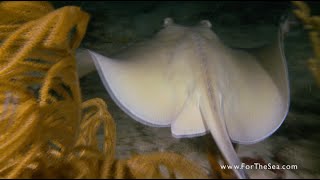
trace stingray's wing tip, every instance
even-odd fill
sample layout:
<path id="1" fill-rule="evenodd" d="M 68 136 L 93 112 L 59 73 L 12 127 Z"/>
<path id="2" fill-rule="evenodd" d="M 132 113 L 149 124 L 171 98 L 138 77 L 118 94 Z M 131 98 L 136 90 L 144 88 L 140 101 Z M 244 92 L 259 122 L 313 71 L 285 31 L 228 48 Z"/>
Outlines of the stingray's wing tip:
<path id="1" fill-rule="evenodd" d="M 77 70 L 79 78 L 81 78 L 85 76 L 96 69 L 95 65 L 94 64 L 94 58 L 91 51 L 85 48 L 79 48 L 76 50 L 75 57 L 77 66 Z"/>

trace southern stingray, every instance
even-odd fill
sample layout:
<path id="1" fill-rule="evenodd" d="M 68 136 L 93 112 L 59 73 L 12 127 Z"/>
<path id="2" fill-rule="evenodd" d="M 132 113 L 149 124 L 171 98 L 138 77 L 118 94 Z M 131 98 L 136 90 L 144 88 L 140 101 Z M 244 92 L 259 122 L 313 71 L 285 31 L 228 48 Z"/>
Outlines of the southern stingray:
<path id="1" fill-rule="evenodd" d="M 283 50 L 283 32 L 282 25 L 273 43 L 260 48 L 250 49 L 234 49 L 226 46 L 212 30 L 210 21 L 202 20 L 197 26 L 188 27 L 175 24 L 171 18 L 165 18 L 164 23 L 164 28 L 151 39 L 137 44 L 110 58 L 87 49 L 81 50 L 77 53 L 78 70 L 80 78 L 96 68 L 108 92 L 119 107 L 134 119 L 144 124 L 160 127 L 170 127 L 174 137 L 189 137 L 200 136 L 210 132 L 227 162 L 231 165 L 242 165 L 233 147 L 232 142 L 242 144 L 252 144 L 263 140 L 276 131 L 282 123 L 287 114 L 289 106 L 289 86 L 286 62 Z M 238 178 L 246 178 L 247 176 L 243 169 L 233 169 Z"/>

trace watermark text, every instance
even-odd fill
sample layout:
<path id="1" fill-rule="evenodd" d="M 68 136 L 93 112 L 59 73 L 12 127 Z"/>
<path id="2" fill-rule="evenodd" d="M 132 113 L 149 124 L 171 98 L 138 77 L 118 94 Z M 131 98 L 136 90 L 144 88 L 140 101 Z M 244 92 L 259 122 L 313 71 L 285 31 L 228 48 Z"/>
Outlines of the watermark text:
<path id="1" fill-rule="evenodd" d="M 231 169 L 229 170 L 236 169 L 241 169 L 250 170 L 254 169 L 265 170 L 297 170 L 298 168 L 298 166 L 296 165 L 277 165 L 269 163 L 267 164 L 254 163 L 250 165 L 243 163 L 240 164 L 242 165 L 220 165 L 221 167 L 221 169 Z"/>

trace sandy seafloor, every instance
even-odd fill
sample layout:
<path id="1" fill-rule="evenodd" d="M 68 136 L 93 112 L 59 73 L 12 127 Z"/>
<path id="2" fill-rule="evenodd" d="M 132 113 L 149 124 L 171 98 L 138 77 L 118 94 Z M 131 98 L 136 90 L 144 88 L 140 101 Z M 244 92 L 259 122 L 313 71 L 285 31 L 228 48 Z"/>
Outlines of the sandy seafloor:
<path id="1" fill-rule="evenodd" d="M 150 3 L 134 2 L 130 3 L 118 2 L 105 2 L 97 3 L 79 2 L 75 4 L 82 7 L 91 14 L 91 19 L 86 36 L 83 41 L 81 46 L 109 56 L 129 46 L 134 46 L 135 43 L 149 38 L 161 28 L 163 18 L 169 16 L 174 18 L 177 23 L 189 25 L 195 24 L 202 19 L 209 19 L 214 24 L 212 28 L 226 44 L 235 47 L 251 47 L 258 46 L 267 42 L 275 35 L 277 19 L 287 3 L 271 4 L 266 3 L 265 8 L 261 7 L 263 3 L 259 5 L 255 4 L 243 10 L 244 4 L 240 4 L 238 12 L 234 12 L 230 6 L 237 7 L 236 1 L 232 4 L 217 2 L 208 5 L 203 3 L 187 2 L 158 2 Z M 315 82 L 306 64 L 308 58 L 313 56 L 306 32 L 298 23 L 291 28 L 285 40 L 285 51 L 288 65 L 291 95 L 290 110 L 288 115 L 281 127 L 272 136 L 261 142 L 251 145 L 240 145 L 238 151 L 239 157 L 250 157 L 256 159 L 263 159 L 266 163 L 290 165 L 298 165 L 298 170 L 285 170 L 280 175 L 269 170 L 248 170 L 249 176 L 253 178 L 320 178 L 320 105 L 320 87 L 316 86 Z M 127 158 L 133 153 L 145 153 L 157 151 L 168 151 L 181 153 L 191 160 L 200 165 L 209 173 L 211 169 L 207 159 L 205 137 L 176 139 L 171 136 L 170 128 L 155 128 L 142 125 L 131 118 L 118 108 L 109 96 L 96 72 L 93 72 L 80 80 L 84 100 L 97 97 L 105 100 L 116 123 L 117 130 L 116 139 L 117 144 L 116 149 L 117 158 Z M 246 21 L 245 13 L 253 15 L 257 12 L 260 16 Z M 65 1 L 64 5 L 57 2 L 57 6 L 72 4 Z M 264 9 L 265 15 L 260 11 Z"/>

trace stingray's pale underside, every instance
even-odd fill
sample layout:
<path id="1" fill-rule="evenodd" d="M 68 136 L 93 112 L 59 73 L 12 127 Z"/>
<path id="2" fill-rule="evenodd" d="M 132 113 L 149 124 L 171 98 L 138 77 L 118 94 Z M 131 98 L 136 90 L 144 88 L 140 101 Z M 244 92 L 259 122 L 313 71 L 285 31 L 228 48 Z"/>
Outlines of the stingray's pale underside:
<path id="1" fill-rule="evenodd" d="M 106 57 L 89 50 L 82 51 L 77 57 L 81 76 L 86 73 L 81 72 L 81 66 L 91 58 L 93 59 L 100 76 L 105 86 L 115 102 L 128 114 L 136 120 L 147 125 L 162 127 L 170 126 L 174 137 L 189 137 L 198 136 L 210 132 L 225 158 L 230 165 L 239 165 L 240 161 L 235 152 L 231 142 L 246 144 L 256 143 L 271 135 L 281 124 L 285 118 L 289 108 L 289 91 L 287 70 L 282 48 L 281 32 L 273 45 L 248 51 L 232 49 L 224 45 L 212 30 L 210 22 L 204 21 L 193 27 L 188 27 L 177 25 L 170 19 L 165 19 L 164 27 L 153 39 L 138 44 L 126 50 L 111 58 Z M 246 176 L 243 170 L 235 170 L 236 175 L 241 179 Z M 88 69 L 87 64 L 83 69 Z"/>

